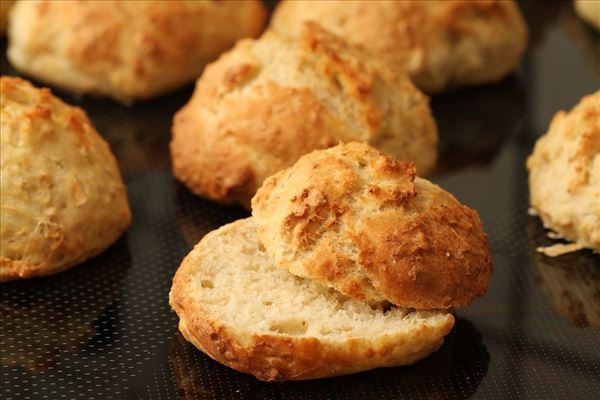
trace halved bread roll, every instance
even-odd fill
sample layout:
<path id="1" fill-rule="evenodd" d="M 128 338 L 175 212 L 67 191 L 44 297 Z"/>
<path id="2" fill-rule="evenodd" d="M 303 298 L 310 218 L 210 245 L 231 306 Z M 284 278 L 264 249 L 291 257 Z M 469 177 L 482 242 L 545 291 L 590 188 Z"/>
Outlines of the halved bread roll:
<path id="1" fill-rule="evenodd" d="M 187 340 L 214 359 L 236 370 L 251 374 L 264 381 L 302 380 L 346 374 L 375 368 L 411 364 L 437 350 L 454 324 L 454 315 L 445 311 L 415 311 L 410 309 L 375 307 L 349 298 L 309 280 L 300 278 L 278 268 L 271 262 L 256 237 L 256 226 L 252 217 L 234 222 L 206 235 L 184 260 L 174 279 L 169 302 L 180 318 L 179 328 Z"/>
<path id="2" fill-rule="evenodd" d="M 300 158 L 293 166 L 268 178 L 252 200 L 253 215 L 257 223 L 259 239 L 275 264 L 299 276 L 309 278 L 359 300 L 373 303 L 386 300 L 398 306 L 420 309 L 440 309 L 466 305 L 486 292 L 492 272 L 491 256 L 477 211 L 463 205 L 452 195 L 435 184 L 415 176 L 414 164 L 391 158 L 363 143 L 347 143 L 325 150 L 317 150 Z"/>

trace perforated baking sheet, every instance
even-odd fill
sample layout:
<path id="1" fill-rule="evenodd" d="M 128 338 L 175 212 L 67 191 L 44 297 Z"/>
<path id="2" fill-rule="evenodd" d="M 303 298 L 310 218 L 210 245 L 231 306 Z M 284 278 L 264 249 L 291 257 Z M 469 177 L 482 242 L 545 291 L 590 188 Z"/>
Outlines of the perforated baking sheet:
<path id="1" fill-rule="evenodd" d="M 600 81 L 600 36 L 574 17 L 569 3 L 535 1 L 521 4 L 531 28 L 531 45 L 520 72 L 496 85 L 461 91 L 435 98 L 432 104 L 441 135 L 440 170 L 432 179 L 480 212 L 493 254 L 495 271 L 489 293 L 471 306 L 457 310 L 458 322 L 439 352 L 413 366 L 376 370 L 349 376 L 315 381 L 268 384 L 219 365 L 187 343 L 177 331 L 177 318 L 168 305 L 168 293 L 173 275 L 183 257 L 206 232 L 248 214 L 242 209 L 221 207 L 194 196 L 174 180 L 169 170 L 168 144 L 172 116 L 191 96 L 191 87 L 169 96 L 131 107 L 120 106 L 108 100 L 77 99 L 58 91 L 59 96 L 86 109 L 101 134 L 109 141 L 121 164 L 133 212 L 133 223 L 126 235 L 100 256 L 57 276 L 5 284 L 0 287 L 0 326 L 1 394 L 3 399 L 106 399 L 110 398 L 187 399 L 494 399 L 585 399 L 600 398 L 600 256 L 585 251 L 553 259 L 535 253 L 536 246 L 551 243 L 537 218 L 527 216 L 528 198 L 524 162 L 536 138 L 544 133 L 554 112 L 572 107 L 581 96 L 597 89 Z M 3 58 L 2 73 L 16 74 Z"/>

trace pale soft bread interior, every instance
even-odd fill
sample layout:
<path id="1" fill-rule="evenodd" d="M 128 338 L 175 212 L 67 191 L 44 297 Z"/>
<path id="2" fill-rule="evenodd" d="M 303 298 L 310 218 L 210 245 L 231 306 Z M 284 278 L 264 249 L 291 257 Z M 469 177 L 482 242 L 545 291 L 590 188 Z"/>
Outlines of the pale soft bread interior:
<path id="1" fill-rule="evenodd" d="M 446 313 L 434 311 L 417 311 L 394 307 L 384 312 L 382 304 L 372 309 L 368 304 L 351 299 L 330 288 L 325 287 L 306 279 L 300 278 L 278 268 L 270 261 L 264 249 L 257 243 L 253 221 L 248 219 L 245 224 L 238 225 L 239 229 L 229 231 L 218 238 L 218 246 L 211 246 L 211 251 L 201 254 L 202 267 L 191 283 L 193 298 L 203 304 L 207 312 L 229 325 L 259 333 L 314 337 L 324 340 L 342 340 L 347 338 L 384 336 L 398 331 L 418 328 L 420 324 L 435 324 L 446 318 Z"/>
<path id="2" fill-rule="evenodd" d="M 454 324 L 454 316 L 448 311 L 416 311 L 379 304 L 374 306 L 344 296 L 335 291 L 276 267 L 258 241 L 256 234 L 256 226 L 252 218 L 234 222 L 208 234 L 184 260 L 175 277 L 170 296 L 171 305 L 180 317 L 180 329 L 187 339 L 214 359 L 233 368 L 267 381 L 317 378 L 350 373 L 379 367 L 411 364 L 437 350 Z"/>

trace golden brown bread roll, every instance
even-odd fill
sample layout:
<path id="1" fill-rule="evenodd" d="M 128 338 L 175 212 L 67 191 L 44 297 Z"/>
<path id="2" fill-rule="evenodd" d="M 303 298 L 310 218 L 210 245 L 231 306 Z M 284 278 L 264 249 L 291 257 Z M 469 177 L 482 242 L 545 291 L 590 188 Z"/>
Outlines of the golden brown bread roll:
<path id="1" fill-rule="evenodd" d="M 122 101 L 128 101 L 153 97 L 177 88 L 195 79 L 200 73 L 205 65 L 234 44 L 239 38 L 258 35 L 262 30 L 265 18 L 265 11 L 260 1 L 250 0 L 242 2 L 219 1 L 56 1 L 19 1 L 11 13 L 10 18 L 8 58 L 15 68 L 47 83 L 77 92 L 109 96 Z"/>
<path id="2" fill-rule="evenodd" d="M 360 45 L 398 69 L 407 70 L 416 86 L 429 93 L 435 93 L 456 87 L 494 82 L 500 80 L 517 66 L 526 47 L 527 35 L 526 25 L 514 0 L 405 0 L 401 1 L 284 1 L 279 4 L 272 19 L 271 28 L 281 33 L 297 36 L 303 21 L 313 20 L 352 43 Z"/>
<path id="3" fill-rule="evenodd" d="M 531 207 L 540 217 L 546 228 L 551 229 L 564 238 L 575 243 L 570 248 L 575 249 L 583 247 L 600 250 L 600 90 L 593 94 L 586 96 L 569 112 L 561 111 L 555 115 L 546 134 L 538 139 L 532 154 L 527 161 Z"/>
<path id="4" fill-rule="evenodd" d="M 251 198 L 266 177 L 294 163 L 301 155 L 316 149 L 330 147 L 341 141 L 364 141 L 395 157 L 415 162 L 420 175 L 429 173 L 434 168 L 437 152 L 437 130 L 429 108 L 427 97 L 415 88 L 405 74 L 395 74 L 384 65 L 312 23 L 307 23 L 299 40 L 294 40 L 269 31 L 258 40 L 243 40 L 216 62 L 208 66 L 198 81 L 192 100 L 174 117 L 171 151 L 174 175 L 195 193 L 223 203 L 238 202 L 248 206 Z"/>
<path id="5" fill-rule="evenodd" d="M 461 204 L 449 193 L 425 179 L 416 178 L 413 164 L 392 159 L 365 144 L 352 143 L 325 150 L 315 151 L 300 158 L 295 165 L 268 178 L 252 200 L 252 213 L 257 225 L 258 236 L 274 263 L 296 275 L 314 280 L 355 299 L 371 302 L 388 301 L 398 306 L 419 309 L 441 309 L 465 305 L 486 292 L 492 269 L 491 258 L 477 212 Z"/>
<path id="6" fill-rule="evenodd" d="M 48 89 L 37 89 L 28 82 L 18 78 L 2 77 L 0 81 L 1 103 L 1 123 L 0 238 L 0 281 L 47 275 L 62 271 L 101 252 L 118 238 L 130 224 L 131 216 L 125 190 L 116 161 L 108 145 L 96 131 L 83 110 L 68 105 L 52 95 Z"/>

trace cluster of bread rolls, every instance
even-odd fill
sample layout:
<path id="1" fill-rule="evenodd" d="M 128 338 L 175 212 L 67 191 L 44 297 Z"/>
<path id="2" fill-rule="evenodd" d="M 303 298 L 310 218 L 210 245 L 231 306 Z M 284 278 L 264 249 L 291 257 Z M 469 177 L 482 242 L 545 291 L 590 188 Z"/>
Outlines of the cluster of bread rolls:
<path id="1" fill-rule="evenodd" d="M 514 0 L 382 1 L 282 1 L 274 12 L 270 30 L 255 40 L 264 28 L 267 13 L 260 1 L 37 1 L 1 2 L 0 30 L 8 17 L 8 58 L 15 68 L 28 76 L 71 92 L 111 97 L 125 103 L 153 98 L 198 80 L 191 100 L 174 116 L 170 149 L 174 175 L 195 193 L 220 203 L 252 206 L 252 216 L 216 230 L 201 240 L 183 262 L 174 279 L 169 298 L 184 336 L 206 354 L 226 365 L 268 381 L 310 379 L 413 363 L 439 348 L 454 323 L 452 308 L 467 305 L 487 291 L 493 267 L 479 215 L 440 187 L 420 177 L 433 172 L 437 157 L 437 130 L 427 95 L 461 87 L 498 81 L 517 67 L 526 47 L 527 29 Z M 102 252 L 131 224 L 131 213 L 117 161 L 82 109 L 67 105 L 50 93 L 18 78 L 1 77 L 2 148 L 0 281 L 47 275 L 62 271 Z M 588 96 L 569 114 L 559 113 L 529 159 L 531 204 L 547 226 L 575 244 L 570 247 L 600 249 L 600 94 Z"/>
<path id="2" fill-rule="evenodd" d="M 199 75 L 205 64 L 233 45 L 238 38 L 258 35 L 263 29 L 266 13 L 260 1 L 231 2 L 193 1 L 29 1 L 8 2 L 3 0 L 1 8 L 2 31 L 8 18 L 8 59 L 16 69 L 41 81 L 76 92 L 108 96 L 126 102 L 153 97 L 187 84 Z M 116 240 L 131 224 L 131 212 L 117 162 L 108 145 L 97 132 L 83 110 L 65 104 L 47 89 L 39 89 L 19 78 L 1 77 L 1 164 L 2 174 L 0 196 L 0 281 L 37 277 L 60 272 L 100 253 Z"/>

